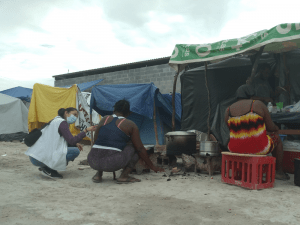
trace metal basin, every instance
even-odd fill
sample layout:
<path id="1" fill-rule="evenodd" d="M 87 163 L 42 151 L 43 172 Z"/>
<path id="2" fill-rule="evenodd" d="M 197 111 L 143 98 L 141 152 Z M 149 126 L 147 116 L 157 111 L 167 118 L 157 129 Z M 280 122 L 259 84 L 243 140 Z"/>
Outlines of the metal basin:
<path id="1" fill-rule="evenodd" d="M 208 157 L 211 156 L 216 156 L 220 155 L 219 147 L 218 142 L 214 141 L 201 141 L 200 144 L 200 156 Z"/>

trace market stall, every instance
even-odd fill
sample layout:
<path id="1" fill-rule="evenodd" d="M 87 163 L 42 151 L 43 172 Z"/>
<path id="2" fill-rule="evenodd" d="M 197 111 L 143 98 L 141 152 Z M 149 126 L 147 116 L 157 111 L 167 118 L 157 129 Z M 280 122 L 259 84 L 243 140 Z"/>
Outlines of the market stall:
<path id="1" fill-rule="evenodd" d="M 274 56 L 272 61 L 275 61 L 276 69 L 279 74 L 279 86 L 282 87 L 287 84 L 292 84 L 295 91 L 287 96 L 280 96 L 280 101 L 287 105 L 294 100 L 299 101 L 300 97 L 298 94 L 298 89 L 294 87 L 300 83 L 291 81 L 292 73 L 297 77 L 293 70 L 300 71 L 296 66 L 291 70 L 288 69 L 287 62 L 287 54 L 295 54 L 300 45 L 300 23 L 290 23 L 286 24 L 281 24 L 270 29 L 256 32 L 241 38 L 226 40 L 214 43 L 206 44 L 182 44 L 176 45 L 171 57 L 169 64 L 176 72 L 174 80 L 174 87 L 176 87 L 176 81 L 181 71 L 183 74 L 194 71 L 186 71 L 186 66 L 191 63 L 202 62 L 206 63 L 203 69 L 203 80 L 201 85 L 206 87 L 207 104 L 200 107 L 206 111 L 206 130 L 209 135 L 213 121 L 212 111 L 217 111 L 217 106 L 212 107 L 212 100 L 217 101 L 211 94 L 214 90 L 210 89 L 214 84 L 210 77 L 212 75 L 209 67 L 214 67 L 215 64 L 220 63 L 224 60 L 232 60 L 235 58 L 246 57 L 251 66 L 251 69 L 246 76 L 253 78 L 256 72 L 259 63 L 266 53 Z M 182 122 L 182 127 L 185 127 L 186 122 L 191 123 L 189 119 L 191 110 L 186 111 L 184 99 L 186 94 L 182 90 L 182 103 L 183 107 Z M 241 74 L 235 78 L 238 80 L 245 80 L 246 77 L 240 78 L 245 74 Z M 237 87 L 231 88 L 231 92 L 235 92 Z M 189 97 L 194 97 L 189 91 Z M 231 101 L 228 95 L 226 101 Z M 223 76 L 227 76 L 225 72 Z"/>

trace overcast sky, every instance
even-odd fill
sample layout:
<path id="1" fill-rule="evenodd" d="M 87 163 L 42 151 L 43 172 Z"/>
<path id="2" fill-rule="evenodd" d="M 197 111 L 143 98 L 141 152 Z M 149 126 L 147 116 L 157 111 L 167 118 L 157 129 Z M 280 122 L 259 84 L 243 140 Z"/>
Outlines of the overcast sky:
<path id="1" fill-rule="evenodd" d="M 0 91 L 11 87 L 20 86 L 32 88 L 36 82 L 54 86 L 54 80 L 51 76 L 65 73 L 97 68 L 163 57 L 171 55 L 175 44 L 192 44 L 209 43 L 227 39 L 240 37 L 264 29 L 269 29 L 281 23 L 293 23 L 300 22 L 299 12 L 300 0 L 176 0 L 61 0 L 0 0 Z"/>

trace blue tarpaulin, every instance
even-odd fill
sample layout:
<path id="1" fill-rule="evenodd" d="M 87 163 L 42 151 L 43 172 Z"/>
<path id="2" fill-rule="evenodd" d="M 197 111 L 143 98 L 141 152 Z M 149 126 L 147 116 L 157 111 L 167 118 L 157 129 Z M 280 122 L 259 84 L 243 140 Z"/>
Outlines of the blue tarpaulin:
<path id="1" fill-rule="evenodd" d="M 175 93 L 175 110 L 177 115 L 181 118 L 182 109 L 181 100 L 181 94 L 179 93 Z M 170 94 L 163 94 L 163 95 L 168 102 L 172 105 L 172 95 Z"/>
<path id="2" fill-rule="evenodd" d="M 154 106 L 154 98 L 157 114 L 156 118 L 158 127 L 159 144 L 164 144 L 164 134 L 171 126 L 172 110 L 172 106 L 168 100 L 160 93 L 158 88 L 152 83 L 148 84 L 131 84 L 109 85 L 102 85 L 96 86 L 92 89 L 90 106 L 102 116 L 111 115 L 113 111 L 113 107 L 116 102 L 120 100 L 125 99 L 130 102 L 130 109 L 133 113 L 127 118 L 136 123 L 139 128 L 141 139 L 144 144 L 155 144 L 155 138 L 153 118 Z M 176 124 L 176 129 L 180 129 L 180 117 L 177 113 L 175 118 Z"/>
<path id="3" fill-rule="evenodd" d="M 1 93 L 7 95 L 24 100 L 28 102 L 30 102 L 33 89 L 21 87 L 19 86 L 17 87 L 11 88 L 0 92 Z"/>
<path id="4" fill-rule="evenodd" d="M 81 91 L 84 91 L 94 86 L 95 84 L 96 86 L 99 82 L 103 81 L 103 79 L 99 79 L 99 80 L 92 81 L 78 84 L 77 85 Z M 68 88 L 72 86 L 73 85 L 65 85 L 67 86 L 62 86 L 60 87 L 67 88 Z"/>

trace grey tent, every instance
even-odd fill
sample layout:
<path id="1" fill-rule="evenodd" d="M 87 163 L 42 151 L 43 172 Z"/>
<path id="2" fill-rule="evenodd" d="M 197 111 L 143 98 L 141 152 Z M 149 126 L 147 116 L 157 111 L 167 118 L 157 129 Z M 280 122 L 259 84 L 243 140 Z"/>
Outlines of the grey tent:
<path id="1" fill-rule="evenodd" d="M 28 110 L 27 108 L 20 99 L 16 98 L 3 94 L 0 93 L 0 115 L 1 119 L 0 134 L 0 141 L 22 140 L 28 132 Z"/>

